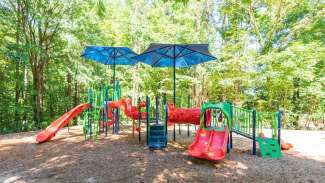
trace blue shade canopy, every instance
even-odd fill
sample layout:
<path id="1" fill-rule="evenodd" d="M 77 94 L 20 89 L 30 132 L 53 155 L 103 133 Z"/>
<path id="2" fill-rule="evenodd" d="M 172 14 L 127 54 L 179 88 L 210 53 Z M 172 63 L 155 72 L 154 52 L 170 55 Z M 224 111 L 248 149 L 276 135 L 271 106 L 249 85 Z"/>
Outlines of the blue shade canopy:
<path id="1" fill-rule="evenodd" d="M 93 60 L 100 63 L 107 65 L 112 65 L 113 67 L 113 90 L 114 92 L 115 90 L 115 66 L 118 65 L 135 65 L 138 61 L 132 58 L 135 56 L 137 56 L 137 54 L 129 48 L 127 47 L 119 47 L 99 46 L 86 46 L 85 50 L 81 56 L 87 59 Z M 114 94 L 115 95 L 113 91 L 113 98 L 114 98 Z"/>
<path id="2" fill-rule="evenodd" d="M 154 67 L 173 67 L 173 102 L 176 107 L 176 67 L 190 67 L 194 65 L 213 60 L 217 59 L 209 53 L 208 48 L 208 44 L 166 44 L 152 43 L 146 51 L 139 55 L 133 58 L 137 59 L 135 60 L 141 61 Z M 174 131 L 173 136 L 175 142 L 175 122 L 174 125 Z"/>
<path id="3" fill-rule="evenodd" d="M 138 55 L 128 47 L 119 47 L 99 46 L 86 46 L 85 50 L 81 56 L 87 59 L 93 60 L 100 63 L 107 65 L 135 65 L 138 61 L 132 58 Z"/>
<path id="4" fill-rule="evenodd" d="M 139 61 L 141 61 L 154 67 L 190 67 L 194 65 L 213 60 L 217 59 L 209 53 L 208 48 L 208 44 L 168 44 L 152 43 L 146 51 L 139 55 L 133 58 Z"/>

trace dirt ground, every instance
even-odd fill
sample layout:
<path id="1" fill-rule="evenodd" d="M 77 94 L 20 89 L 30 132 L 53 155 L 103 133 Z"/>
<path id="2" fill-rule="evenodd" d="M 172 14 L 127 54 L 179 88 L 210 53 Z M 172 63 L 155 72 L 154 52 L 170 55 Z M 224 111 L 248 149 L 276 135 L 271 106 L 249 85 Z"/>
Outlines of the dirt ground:
<path id="1" fill-rule="evenodd" d="M 234 148 L 224 161 L 214 162 L 192 158 L 186 154 L 186 146 L 193 141 L 193 134 L 187 138 L 186 131 L 182 131 L 182 135 L 177 135 L 176 143 L 170 142 L 167 149 L 152 151 L 145 145 L 145 136 L 142 137 L 142 143 L 138 142 L 137 137 L 132 137 L 130 130 L 124 130 L 118 135 L 100 136 L 97 141 L 85 140 L 80 126 L 70 128 L 69 133 L 67 128 L 61 130 L 51 142 L 40 144 L 35 143 L 35 132 L 12 134 L 0 136 L 0 182 L 8 183 L 13 182 L 86 182 L 90 183 L 97 182 L 325 182 L 325 131 L 284 131 L 282 135 L 285 141 L 291 142 L 295 147 L 294 149 L 283 153 L 281 158 L 277 159 L 263 158 L 251 155 L 252 141 L 236 136 L 234 138 Z"/>

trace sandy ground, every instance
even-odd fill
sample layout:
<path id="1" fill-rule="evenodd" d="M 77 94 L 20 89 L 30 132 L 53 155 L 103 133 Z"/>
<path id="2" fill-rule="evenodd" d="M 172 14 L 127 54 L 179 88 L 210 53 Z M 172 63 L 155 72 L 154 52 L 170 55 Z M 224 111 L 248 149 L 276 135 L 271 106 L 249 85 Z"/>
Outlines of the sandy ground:
<path id="1" fill-rule="evenodd" d="M 278 159 L 263 158 L 251 155 L 252 141 L 236 136 L 234 138 L 234 148 L 224 161 L 214 162 L 191 158 L 186 153 L 186 146 L 193 141 L 193 134 L 188 138 L 184 130 L 181 135 L 177 135 L 176 143 L 170 142 L 167 149 L 152 151 L 145 145 L 145 139 L 143 135 L 141 143 L 127 130 L 122 131 L 120 135 L 110 135 L 106 138 L 101 135 L 97 141 L 85 141 L 80 126 L 70 128 L 61 130 L 51 142 L 39 145 L 35 143 L 35 132 L 12 134 L 0 136 L 0 182 L 8 183 L 13 182 L 86 182 L 90 183 L 97 182 L 312 182 L 325 182 L 325 131 L 284 131 L 282 135 L 284 140 L 292 143 L 296 148 L 284 153 L 282 157 Z"/>

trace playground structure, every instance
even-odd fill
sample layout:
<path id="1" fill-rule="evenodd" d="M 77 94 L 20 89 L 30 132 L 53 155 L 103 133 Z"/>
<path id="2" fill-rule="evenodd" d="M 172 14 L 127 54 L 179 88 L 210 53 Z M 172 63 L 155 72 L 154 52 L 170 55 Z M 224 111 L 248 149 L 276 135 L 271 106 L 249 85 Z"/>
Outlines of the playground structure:
<path id="1" fill-rule="evenodd" d="M 181 124 L 187 124 L 187 133 L 190 137 L 190 124 L 194 125 L 196 132 L 195 139 L 188 149 L 188 154 L 194 157 L 212 160 L 219 160 L 224 159 L 225 155 L 232 149 L 233 143 L 233 133 L 240 135 L 252 140 L 253 145 L 252 154 L 256 156 L 256 143 L 258 142 L 260 148 L 261 156 L 281 157 L 281 113 L 258 112 L 254 109 L 246 109 L 238 107 L 226 102 L 216 103 L 206 102 L 200 107 L 191 106 L 191 101 L 189 96 L 187 99 L 187 106 L 182 106 L 182 100 L 176 102 L 176 98 L 175 71 L 176 67 L 185 67 L 216 59 L 216 58 L 209 53 L 207 44 L 190 44 L 186 45 L 178 44 L 151 44 L 147 51 L 139 55 L 135 53 L 130 49 L 126 47 L 110 47 L 88 46 L 82 55 L 86 58 L 91 59 L 106 65 L 113 65 L 113 86 L 100 86 L 98 93 L 91 87 L 88 92 L 88 102 L 80 105 L 74 108 L 55 121 L 44 130 L 36 136 L 36 141 L 39 143 L 50 141 L 60 129 L 69 123 L 72 119 L 80 114 L 85 110 L 83 114 L 83 130 L 85 139 L 96 139 L 102 131 L 107 137 L 110 127 L 112 127 L 112 134 L 118 134 L 120 129 L 121 121 L 120 111 L 122 111 L 126 117 L 132 120 L 132 134 L 138 133 L 138 140 L 141 142 L 142 123 L 145 123 L 146 138 L 146 142 L 149 147 L 153 149 L 161 149 L 167 147 L 168 141 L 168 128 L 173 124 L 173 141 L 176 141 L 176 123 L 179 127 L 179 135 L 181 132 Z M 132 102 L 132 99 L 122 97 L 119 81 L 115 82 L 115 65 L 134 65 L 138 61 L 142 61 L 154 67 L 169 67 L 173 66 L 174 75 L 173 102 L 169 101 L 165 93 L 162 97 L 155 96 L 153 99 L 146 95 L 145 101 L 138 97 L 138 101 Z M 266 136 L 268 129 L 271 135 Z M 181 99 L 185 97 L 181 94 Z M 153 100 L 154 105 L 150 105 Z M 145 107 L 145 112 L 141 110 Z M 195 127 L 199 125 L 198 129 Z"/>
<path id="2" fill-rule="evenodd" d="M 261 151 L 261 156 L 280 157 L 281 155 L 280 147 L 281 113 L 259 112 L 238 107 L 226 102 L 218 103 L 212 103 L 206 102 L 201 107 L 191 108 L 191 101 L 189 95 L 187 98 L 187 105 L 181 106 L 185 103 L 181 100 L 177 101 L 178 107 L 168 100 L 167 95 L 152 97 L 146 96 L 145 100 L 138 99 L 134 106 L 131 99 L 121 97 L 121 89 L 118 81 L 115 87 L 104 86 L 99 88 L 98 92 L 91 88 L 88 90 L 88 102 L 77 106 L 56 120 L 44 130 L 37 135 L 36 140 L 39 143 L 49 141 L 54 137 L 56 133 L 78 115 L 83 114 L 83 130 L 85 139 L 96 139 L 101 131 L 106 137 L 112 127 L 112 134 L 118 134 L 120 129 L 121 119 L 120 113 L 122 110 L 126 117 L 132 120 L 132 134 L 138 133 L 138 139 L 141 143 L 141 132 L 145 130 L 146 141 L 147 145 L 153 149 L 159 149 L 167 147 L 168 137 L 168 128 L 173 126 L 173 140 L 176 141 L 176 125 L 179 124 L 179 133 L 181 133 L 180 124 L 187 124 L 187 135 L 190 136 L 189 125 L 194 125 L 196 133 L 193 143 L 189 145 L 188 154 L 194 157 L 212 160 L 219 160 L 224 159 L 226 153 L 232 149 L 233 133 L 243 136 L 252 140 L 252 154 L 256 156 L 256 143 L 258 143 Z M 266 133 L 270 136 L 268 138 L 264 137 Z"/>

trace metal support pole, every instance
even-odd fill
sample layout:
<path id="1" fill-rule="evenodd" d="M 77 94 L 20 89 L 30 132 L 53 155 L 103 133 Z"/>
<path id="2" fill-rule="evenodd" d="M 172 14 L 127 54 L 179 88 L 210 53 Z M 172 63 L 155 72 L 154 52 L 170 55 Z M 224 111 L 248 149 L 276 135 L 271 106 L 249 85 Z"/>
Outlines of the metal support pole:
<path id="1" fill-rule="evenodd" d="M 180 123 L 178 124 L 179 130 L 179 136 L 181 133 L 181 124 Z M 182 104 L 181 99 L 180 97 L 180 102 L 178 104 L 179 108 L 181 108 L 181 102 Z"/>
<path id="2" fill-rule="evenodd" d="M 116 113 L 117 123 L 117 135 L 119 133 L 120 127 L 120 121 L 119 116 L 120 118 L 119 113 L 119 109 L 116 109 Z"/>
<path id="3" fill-rule="evenodd" d="M 227 149 L 227 153 L 230 153 L 230 133 L 228 136 Z"/>
<path id="4" fill-rule="evenodd" d="M 116 67 L 115 62 L 116 54 L 116 50 L 114 47 L 113 52 L 114 52 L 114 56 L 113 59 L 114 57 L 113 62 L 113 92 L 112 97 L 113 95 L 113 101 L 115 101 L 115 88 L 116 90 L 115 85 L 115 65 Z"/>
<path id="5" fill-rule="evenodd" d="M 165 107 L 166 114 L 165 117 L 165 144 L 167 147 L 168 137 L 168 105 L 166 102 Z"/>
<path id="6" fill-rule="evenodd" d="M 234 104 L 230 103 L 230 112 L 231 110 L 230 115 L 231 115 L 230 118 L 230 125 L 227 127 L 231 128 L 229 129 L 230 131 L 229 135 L 230 133 L 230 149 L 234 148 L 233 147 L 233 135 L 232 137 L 233 129 L 233 123 L 234 125 L 233 121 L 234 117 L 233 119 L 233 105 Z"/>
<path id="7" fill-rule="evenodd" d="M 187 127 L 187 134 L 189 138 L 190 135 L 190 126 L 188 122 Z M 188 95 L 188 110 L 190 107 L 190 95 Z"/>
<path id="8" fill-rule="evenodd" d="M 173 77 L 174 75 L 173 80 L 173 92 L 174 96 L 173 97 L 173 101 L 176 108 L 176 65 L 175 50 L 175 46 L 174 44 L 173 50 L 174 54 L 173 61 Z"/>
<path id="9" fill-rule="evenodd" d="M 159 111 L 158 102 L 158 96 L 155 97 L 156 107 L 155 113 L 156 121 L 156 125 L 158 125 L 159 112 L 158 109 Z"/>
<path id="10" fill-rule="evenodd" d="M 277 128 L 278 132 L 278 143 L 281 148 L 281 111 L 278 111 L 278 122 L 277 120 L 278 124 L 278 130 Z"/>
<path id="11" fill-rule="evenodd" d="M 256 155 L 256 111 L 254 108 L 252 117 L 253 123 L 253 155 Z"/>
<path id="12" fill-rule="evenodd" d="M 146 141 L 148 146 L 149 142 L 149 119 L 150 121 L 149 117 L 150 119 L 149 115 L 150 109 L 149 111 L 150 103 L 149 98 L 150 97 L 146 96 Z"/>
<path id="13" fill-rule="evenodd" d="M 112 119 L 111 117 L 112 123 L 112 134 L 115 134 L 115 109 L 112 109 Z"/>
<path id="14" fill-rule="evenodd" d="M 176 108 L 176 61 L 175 54 L 176 56 L 175 51 L 175 46 L 174 44 L 173 51 L 174 55 L 173 60 L 173 72 L 174 76 L 173 80 L 174 78 L 173 82 L 174 86 L 173 84 L 173 91 L 174 97 L 173 95 L 174 99 L 173 97 L 174 101 L 174 105 Z M 176 127 L 174 122 L 173 137 L 174 142 L 176 139 Z"/>
<path id="15" fill-rule="evenodd" d="M 92 131 L 92 127 L 93 113 L 92 114 L 93 108 L 93 92 L 91 88 L 89 90 L 89 94 L 90 106 L 88 116 L 89 116 L 88 118 L 88 122 L 89 134 L 91 137 Z"/>
<path id="16" fill-rule="evenodd" d="M 139 96 L 138 101 L 138 127 L 139 131 L 138 134 L 138 140 L 140 144 L 141 141 L 141 109 L 140 104 L 141 100 Z"/>
<path id="17" fill-rule="evenodd" d="M 106 104 L 105 106 L 106 108 L 105 123 L 106 121 L 105 126 L 105 136 L 107 136 L 108 128 L 108 114 L 109 116 L 108 111 L 108 106 L 109 108 L 108 103 L 108 99 L 109 101 L 108 96 L 108 86 L 106 86 L 105 96 Z"/>
<path id="18" fill-rule="evenodd" d="M 102 106 L 101 105 L 103 93 L 102 86 L 100 86 L 99 89 L 100 93 L 99 91 L 99 131 L 100 133 L 100 129 L 102 125 L 101 124 L 102 120 L 103 122 L 104 120 L 103 116 L 104 118 L 102 107 L 101 109 Z"/>

